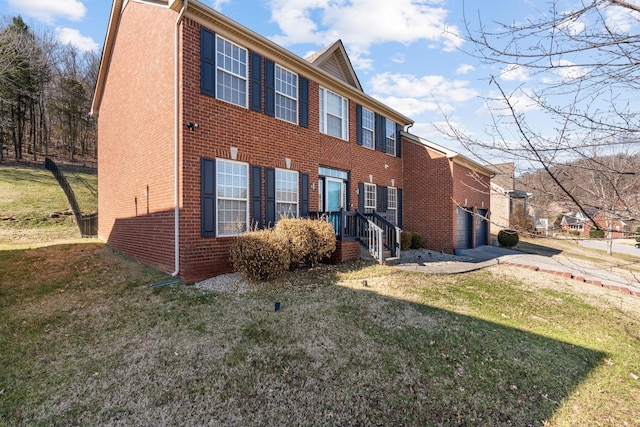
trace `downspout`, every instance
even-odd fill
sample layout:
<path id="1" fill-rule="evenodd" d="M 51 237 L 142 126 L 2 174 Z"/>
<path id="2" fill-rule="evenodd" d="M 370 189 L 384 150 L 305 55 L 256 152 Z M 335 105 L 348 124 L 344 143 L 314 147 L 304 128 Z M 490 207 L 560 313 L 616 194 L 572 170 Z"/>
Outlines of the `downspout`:
<path id="1" fill-rule="evenodd" d="M 174 253 L 175 271 L 170 275 L 173 277 L 178 276 L 180 269 L 180 230 L 179 217 L 180 195 L 179 191 L 180 179 L 179 149 L 180 145 L 180 85 L 181 81 L 180 74 L 180 54 L 179 50 L 180 46 L 180 24 L 188 7 L 188 0 L 184 0 L 184 2 L 175 24 L 174 51 L 174 61 L 175 65 L 174 78 L 175 82 L 174 103 L 174 158 L 175 168 L 174 172 L 175 176 L 174 203 Z"/>

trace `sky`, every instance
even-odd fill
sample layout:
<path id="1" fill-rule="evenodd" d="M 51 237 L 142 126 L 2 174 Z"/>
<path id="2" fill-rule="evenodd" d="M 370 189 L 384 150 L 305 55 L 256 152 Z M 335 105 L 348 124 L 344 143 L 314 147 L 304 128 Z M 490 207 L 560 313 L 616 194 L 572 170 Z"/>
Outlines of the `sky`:
<path id="1" fill-rule="evenodd" d="M 532 86 L 543 83 L 523 69 L 484 64 L 466 53 L 474 48 L 459 37 L 465 33 L 464 16 L 475 25 L 481 20 L 488 29 L 496 28 L 497 23 L 521 23 L 544 12 L 550 3 L 546 0 L 392 0 L 199 0 L 301 57 L 326 47 L 338 39 L 342 40 L 365 92 L 414 120 L 410 132 L 473 158 L 475 154 L 466 150 L 454 140 L 447 139 L 438 129 L 445 127 L 445 118 L 457 128 L 477 137 L 483 137 L 491 120 L 492 103 L 486 100 L 496 97 L 497 88 L 489 83 L 492 75 L 507 87 Z M 74 44 L 80 51 L 93 50 L 101 53 L 111 8 L 110 0 L 0 0 L 0 11 L 3 16 L 21 15 L 32 28 L 54 32 L 61 42 Z M 612 14 L 609 18 L 618 26 L 627 24 L 625 16 Z M 569 11 L 574 0 L 561 0 Z M 526 111 L 526 100 L 519 104 Z"/>

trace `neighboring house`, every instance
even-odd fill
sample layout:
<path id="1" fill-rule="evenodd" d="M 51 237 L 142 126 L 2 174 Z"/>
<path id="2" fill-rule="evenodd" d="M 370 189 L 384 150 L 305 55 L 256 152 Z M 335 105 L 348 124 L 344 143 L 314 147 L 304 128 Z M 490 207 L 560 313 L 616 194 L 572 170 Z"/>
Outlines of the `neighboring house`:
<path id="1" fill-rule="evenodd" d="M 589 237 L 591 229 L 596 228 L 591 220 L 582 212 L 571 212 L 564 214 L 561 223 L 561 227 L 564 232 L 585 237 Z M 611 228 L 611 238 L 625 238 L 625 233 L 626 223 L 618 218 L 607 219 L 607 214 L 602 211 L 594 211 L 592 217 L 597 225 L 606 232 Z M 607 233 L 604 237 L 608 237 Z"/>
<path id="2" fill-rule="evenodd" d="M 364 93 L 340 40 L 305 60 L 197 1 L 114 0 L 91 113 L 98 116 L 98 140 L 99 237 L 117 250 L 190 282 L 231 271 L 228 251 L 235 237 L 248 230 L 272 226 L 282 216 L 327 216 L 334 226 L 339 242 L 334 258 L 336 262 L 357 258 L 361 242 L 378 258 L 398 256 L 400 228 L 407 217 L 410 231 L 420 231 L 433 249 L 449 251 L 457 246 L 455 202 L 474 213 L 485 214 L 490 200 L 466 194 L 467 189 L 456 180 L 468 181 L 466 169 L 483 169 L 440 148 L 444 162 L 431 160 L 433 150 L 421 149 L 415 158 L 404 153 L 405 147 L 413 153 L 417 138 L 404 132 L 414 121 Z M 444 215 L 432 217 L 414 208 L 424 199 L 438 212 L 442 199 L 449 203 Z M 411 203 L 403 193 L 414 178 L 426 188 L 411 187 Z M 442 236 L 430 241 L 431 231 L 443 228 Z M 438 167 L 447 175 L 442 178 L 429 169 Z M 432 184 L 444 181 L 448 184 L 440 189 Z M 470 243 L 485 241 L 483 235 Z M 433 217 L 436 223 L 424 227 Z"/>
<path id="3" fill-rule="evenodd" d="M 490 205 L 489 188 L 493 171 L 451 150 L 413 135 L 404 134 L 403 147 L 405 172 L 403 209 L 404 213 L 403 222 L 405 230 L 420 233 L 423 237 L 425 247 L 432 249 L 453 253 L 455 249 L 466 249 L 489 244 L 489 227 L 488 222 Z"/>
<path id="4" fill-rule="evenodd" d="M 491 165 L 490 168 L 496 171 L 496 175 L 492 178 L 490 187 L 491 221 L 490 229 L 492 234 L 496 234 L 503 229 L 512 228 L 513 214 L 519 212 L 528 215 L 529 211 L 528 201 L 532 194 L 525 191 L 515 189 L 515 179 L 514 175 L 515 167 L 513 162 Z"/>

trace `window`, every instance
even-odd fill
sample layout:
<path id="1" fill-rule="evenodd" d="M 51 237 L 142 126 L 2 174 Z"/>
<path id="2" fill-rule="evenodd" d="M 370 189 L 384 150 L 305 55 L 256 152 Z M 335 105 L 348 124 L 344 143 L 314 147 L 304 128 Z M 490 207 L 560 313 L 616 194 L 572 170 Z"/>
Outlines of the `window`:
<path id="1" fill-rule="evenodd" d="M 396 156 L 396 124 L 390 120 L 386 120 L 386 152 L 391 155 Z"/>
<path id="2" fill-rule="evenodd" d="M 397 193 L 397 189 L 393 187 L 388 187 L 387 192 L 388 196 L 387 197 L 387 220 L 393 223 L 393 224 L 397 224 L 397 210 L 398 202 Z"/>
<path id="3" fill-rule="evenodd" d="M 247 230 L 248 216 L 248 164 L 227 160 L 217 159 L 216 164 L 216 192 L 217 214 L 217 236 L 228 236 L 240 234 Z"/>
<path id="4" fill-rule="evenodd" d="M 277 65 L 275 67 L 275 115 L 279 118 L 295 124 L 298 124 L 298 76 L 295 74 Z"/>
<path id="5" fill-rule="evenodd" d="M 320 88 L 320 132 L 342 139 L 348 140 L 348 100 L 343 97 L 323 88 Z"/>
<path id="6" fill-rule="evenodd" d="M 362 107 L 362 145 L 369 148 L 374 149 L 374 143 L 375 139 L 374 132 L 375 122 L 374 120 L 375 116 L 373 112 Z"/>
<path id="7" fill-rule="evenodd" d="M 370 213 L 376 211 L 376 187 L 374 184 L 370 184 L 364 183 L 364 213 Z"/>
<path id="8" fill-rule="evenodd" d="M 282 217 L 298 217 L 298 172 L 280 169 L 276 169 L 275 174 L 276 206 L 276 220 Z"/>
<path id="9" fill-rule="evenodd" d="M 216 96 L 217 98 L 239 106 L 247 107 L 247 50 L 220 37 L 216 37 Z"/>

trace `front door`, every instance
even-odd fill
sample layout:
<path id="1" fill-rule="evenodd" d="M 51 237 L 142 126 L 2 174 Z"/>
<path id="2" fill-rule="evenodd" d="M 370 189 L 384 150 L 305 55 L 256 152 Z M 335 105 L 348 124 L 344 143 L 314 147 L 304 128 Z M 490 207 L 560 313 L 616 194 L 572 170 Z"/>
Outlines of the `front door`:
<path id="1" fill-rule="evenodd" d="M 343 181 L 338 179 L 326 178 L 326 212 L 337 212 L 344 207 L 343 199 L 344 201 Z"/>

